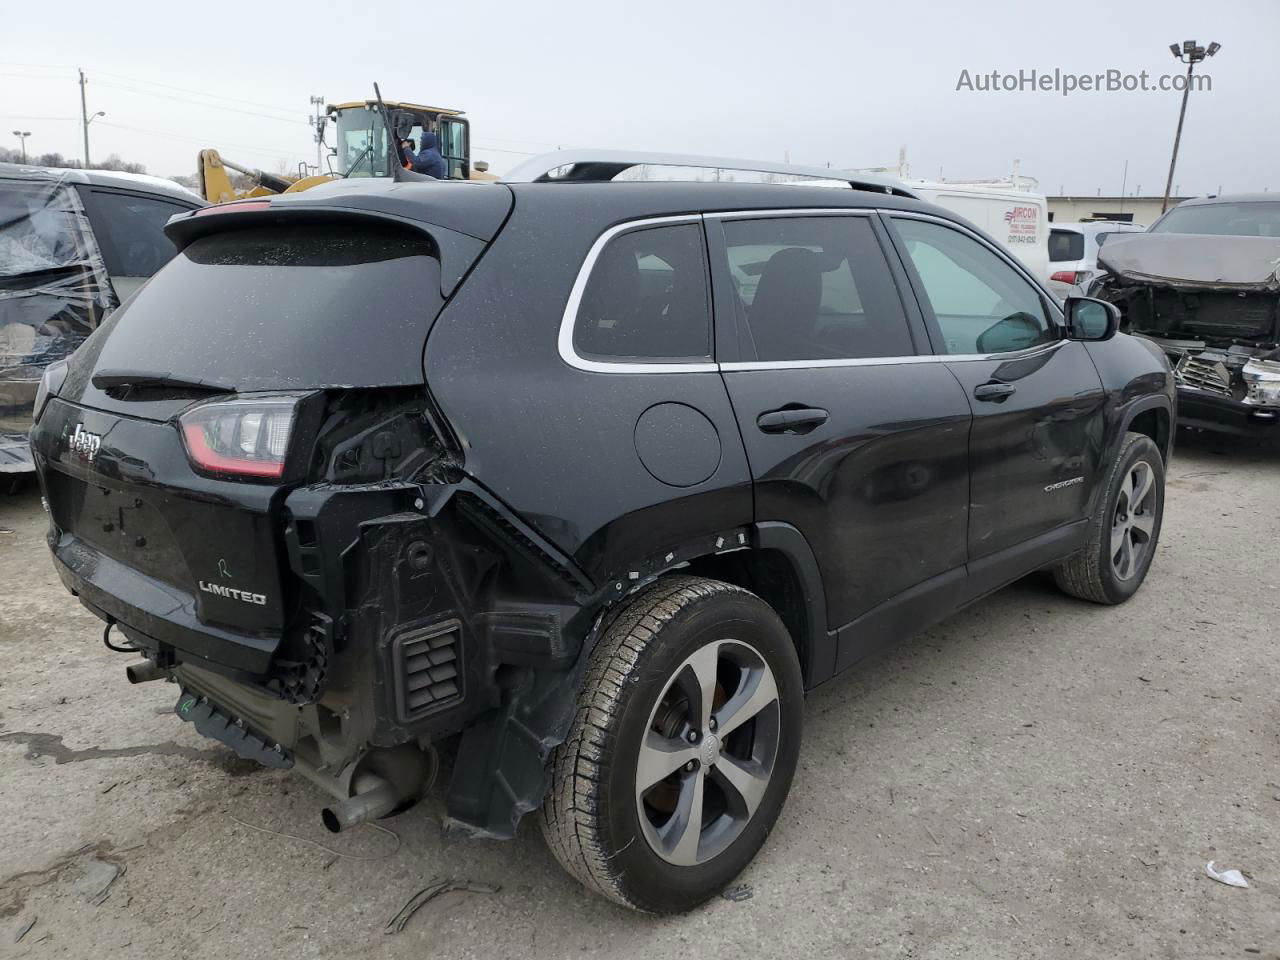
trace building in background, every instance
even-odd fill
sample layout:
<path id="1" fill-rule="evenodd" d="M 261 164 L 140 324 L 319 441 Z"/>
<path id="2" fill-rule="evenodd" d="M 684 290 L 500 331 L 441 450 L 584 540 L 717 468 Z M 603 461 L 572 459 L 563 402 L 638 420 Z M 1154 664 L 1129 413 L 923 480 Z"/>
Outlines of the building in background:
<path id="1" fill-rule="evenodd" d="M 1160 216 L 1163 196 L 1081 196 L 1048 196 L 1049 221 L 1054 222 L 1076 222 L 1100 219 L 1149 225 Z M 1184 196 L 1170 197 L 1170 207 L 1190 198 Z"/>

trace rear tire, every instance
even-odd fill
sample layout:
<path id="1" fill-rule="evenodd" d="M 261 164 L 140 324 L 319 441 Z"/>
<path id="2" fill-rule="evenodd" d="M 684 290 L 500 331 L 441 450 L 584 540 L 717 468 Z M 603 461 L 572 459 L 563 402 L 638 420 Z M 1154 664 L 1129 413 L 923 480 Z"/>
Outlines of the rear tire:
<path id="1" fill-rule="evenodd" d="M 540 816 L 544 838 L 564 869 L 589 888 L 626 907 L 653 913 L 685 912 L 719 892 L 751 861 L 771 830 L 788 793 L 800 746 L 803 690 L 793 641 L 772 609 L 752 593 L 727 583 L 689 576 L 663 578 L 637 595 L 607 630 L 592 654 L 571 731 L 551 759 L 552 784 Z"/>
<path id="2" fill-rule="evenodd" d="M 1054 570 L 1055 580 L 1060 589 L 1073 596 L 1101 604 L 1118 604 L 1130 598 L 1141 586 L 1152 562 L 1161 529 L 1164 500 L 1165 473 L 1163 460 L 1156 444 L 1148 436 L 1127 432 L 1120 452 L 1108 475 L 1104 492 L 1090 521 L 1087 546 Z"/>

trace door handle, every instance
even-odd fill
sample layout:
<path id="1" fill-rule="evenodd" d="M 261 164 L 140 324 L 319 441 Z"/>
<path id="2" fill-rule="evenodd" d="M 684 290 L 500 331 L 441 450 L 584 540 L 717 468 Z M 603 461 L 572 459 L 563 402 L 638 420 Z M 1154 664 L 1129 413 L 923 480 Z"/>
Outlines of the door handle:
<path id="1" fill-rule="evenodd" d="M 977 386 L 974 391 L 974 398 L 980 401 L 1001 403 L 1016 392 L 1016 388 L 1010 384 L 992 381 Z"/>
<path id="2" fill-rule="evenodd" d="M 758 416 L 757 425 L 761 431 L 767 433 L 805 434 L 828 421 L 830 414 L 826 409 L 788 406 L 779 409 L 765 412 Z"/>

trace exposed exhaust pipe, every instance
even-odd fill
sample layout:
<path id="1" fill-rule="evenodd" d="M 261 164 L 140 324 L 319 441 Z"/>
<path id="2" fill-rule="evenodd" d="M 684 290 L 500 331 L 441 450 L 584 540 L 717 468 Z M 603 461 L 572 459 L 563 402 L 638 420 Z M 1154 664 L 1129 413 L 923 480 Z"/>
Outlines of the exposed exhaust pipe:
<path id="1" fill-rule="evenodd" d="M 158 667 L 153 660 L 146 660 L 126 666 L 126 674 L 130 684 L 137 684 L 155 680 L 164 679 L 169 676 L 169 671 Z"/>
<path id="2" fill-rule="evenodd" d="M 357 791 L 355 795 L 323 809 L 321 814 L 324 825 L 330 832 L 338 833 L 370 820 L 385 817 L 408 798 L 392 783 L 375 774 L 363 773 L 356 778 Z"/>
<path id="3" fill-rule="evenodd" d="M 438 768 L 438 757 L 433 747 L 421 749 L 415 745 L 405 745 L 396 748 L 374 751 L 362 760 L 350 780 L 350 795 L 322 809 L 322 821 L 330 832 L 338 833 L 368 821 L 383 818 L 414 803 L 427 792 L 434 781 Z"/>

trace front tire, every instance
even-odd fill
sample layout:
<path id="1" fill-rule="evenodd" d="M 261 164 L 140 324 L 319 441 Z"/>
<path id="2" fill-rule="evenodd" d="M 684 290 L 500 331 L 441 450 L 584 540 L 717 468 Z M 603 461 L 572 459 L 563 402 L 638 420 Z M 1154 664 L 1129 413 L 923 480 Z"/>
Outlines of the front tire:
<path id="1" fill-rule="evenodd" d="M 794 643 L 774 611 L 757 596 L 727 583 L 689 576 L 664 578 L 638 594 L 607 630 L 592 654 L 571 732 L 552 757 L 552 785 L 540 817 L 545 840 L 564 868 L 588 887 L 625 906 L 646 912 L 669 913 L 690 910 L 724 888 L 753 858 L 773 826 L 789 791 L 800 746 L 802 685 Z"/>
<path id="2" fill-rule="evenodd" d="M 1165 480 L 1164 461 L 1157 446 L 1148 436 L 1127 432 L 1120 452 L 1108 475 L 1105 490 L 1090 521 L 1087 546 L 1054 570 L 1055 580 L 1063 591 L 1073 596 L 1103 604 L 1118 604 L 1130 598 L 1139 589 L 1150 567 L 1158 541 L 1162 522 Z"/>

